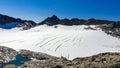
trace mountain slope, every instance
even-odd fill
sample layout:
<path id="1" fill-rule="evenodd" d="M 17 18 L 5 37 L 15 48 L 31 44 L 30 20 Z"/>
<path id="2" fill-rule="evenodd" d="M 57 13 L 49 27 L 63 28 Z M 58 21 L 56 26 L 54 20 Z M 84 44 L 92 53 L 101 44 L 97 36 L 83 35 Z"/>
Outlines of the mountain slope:
<path id="1" fill-rule="evenodd" d="M 16 27 L 22 27 L 24 29 L 28 29 L 37 25 L 36 24 L 34 21 L 27 20 L 23 20 L 18 18 L 14 18 L 9 16 L 0 14 L 0 28 L 7 29 L 15 28 Z"/>
<path id="2" fill-rule="evenodd" d="M 71 26 L 66 26 L 62 25 L 52 26 L 43 25 L 24 31 L 14 30 L 16 29 L 8 30 L 0 30 L 0 45 L 9 47 L 17 50 L 24 49 L 30 50 L 33 51 L 41 52 L 49 54 L 55 56 L 63 56 L 67 58 L 72 59 L 78 57 L 90 56 L 95 54 L 107 52 L 119 52 L 120 48 L 120 39 L 107 34 L 100 29 L 102 28 L 99 28 L 94 25 L 86 26 L 87 25 Z"/>

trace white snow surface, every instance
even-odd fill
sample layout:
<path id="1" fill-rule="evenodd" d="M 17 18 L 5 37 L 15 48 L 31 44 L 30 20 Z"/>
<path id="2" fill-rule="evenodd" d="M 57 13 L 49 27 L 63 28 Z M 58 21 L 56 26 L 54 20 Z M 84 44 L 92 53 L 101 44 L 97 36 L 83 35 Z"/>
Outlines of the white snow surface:
<path id="1" fill-rule="evenodd" d="M 18 28 L 10 29 L 11 30 L 0 29 L 0 46 L 4 46 L 12 48 L 18 51 L 21 49 L 25 49 L 33 51 L 46 53 L 54 56 L 61 57 L 61 56 L 65 57 L 69 59 L 73 59 L 77 57 L 84 57 L 89 56 L 100 53 L 109 52 L 120 52 L 120 39 L 112 36 L 108 35 L 98 28 L 94 28 L 96 27 L 94 25 L 90 26 L 91 27 L 96 29 L 98 30 L 89 30 L 83 29 L 89 26 L 82 25 L 76 26 L 70 26 L 56 25 L 59 27 L 55 28 L 54 27 L 54 26 L 41 25 L 31 29 L 27 30 L 19 30 Z"/>

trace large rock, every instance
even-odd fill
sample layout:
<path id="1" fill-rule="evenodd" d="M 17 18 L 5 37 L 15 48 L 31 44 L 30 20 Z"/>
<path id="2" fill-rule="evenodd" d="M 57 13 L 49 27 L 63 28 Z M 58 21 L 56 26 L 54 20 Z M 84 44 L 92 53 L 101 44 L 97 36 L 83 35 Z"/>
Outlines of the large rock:
<path id="1" fill-rule="evenodd" d="M 9 65 L 7 65 L 3 68 L 19 68 L 15 65 L 11 64 Z"/>
<path id="2" fill-rule="evenodd" d="M 14 49 L 2 46 L 0 46 L 0 63 L 7 63 L 8 62 L 16 59 L 16 55 L 19 53 L 14 50 Z"/>

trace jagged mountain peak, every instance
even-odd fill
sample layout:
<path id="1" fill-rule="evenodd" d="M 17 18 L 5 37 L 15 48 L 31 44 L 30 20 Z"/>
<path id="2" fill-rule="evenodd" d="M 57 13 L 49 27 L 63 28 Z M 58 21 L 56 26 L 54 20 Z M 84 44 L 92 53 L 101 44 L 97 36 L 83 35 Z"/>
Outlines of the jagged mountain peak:
<path id="1" fill-rule="evenodd" d="M 57 16 L 58 15 L 53 14 L 50 18 L 59 19 Z"/>
<path id="2" fill-rule="evenodd" d="M 55 15 L 51 15 L 53 16 L 47 18 L 43 21 L 38 24 L 41 25 L 46 24 L 49 25 L 54 25 L 59 24 L 57 23 L 61 20 Z"/>
<path id="3" fill-rule="evenodd" d="M 46 20 L 53 22 L 58 22 L 60 20 L 56 15 L 52 15 L 52 16 L 47 18 Z"/>

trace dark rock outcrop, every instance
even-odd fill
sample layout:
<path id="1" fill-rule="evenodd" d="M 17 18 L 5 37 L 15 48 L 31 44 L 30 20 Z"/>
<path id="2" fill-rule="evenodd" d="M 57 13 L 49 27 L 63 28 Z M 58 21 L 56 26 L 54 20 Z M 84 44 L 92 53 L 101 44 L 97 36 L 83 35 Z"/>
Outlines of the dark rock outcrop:
<path id="1" fill-rule="evenodd" d="M 22 21 L 24 22 L 16 27 L 22 27 L 23 30 L 26 30 L 36 26 L 37 25 L 34 21 L 30 21 L 28 20 L 29 21 L 26 20 L 24 21 Z"/>
<path id="2" fill-rule="evenodd" d="M 120 23 L 110 23 L 112 24 L 107 24 L 99 25 L 100 28 L 106 33 L 112 36 L 120 38 Z"/>
<path id="3" fill-rule="evenodd" d="M 69 22 L 70 20 L 66 18 L 65 19 L 61 19 L 59 22 L 59 24 L 66 25 L 73 25 Z"/>
<path id="4" fill-rule="evenodd" d="M 89 25 L 95 25 L 108 24 L 115 23 L 115 21 L 103 20 L 99 20 L 92 18 L 91 18 L 87 20 L 86 24 Z"/>

